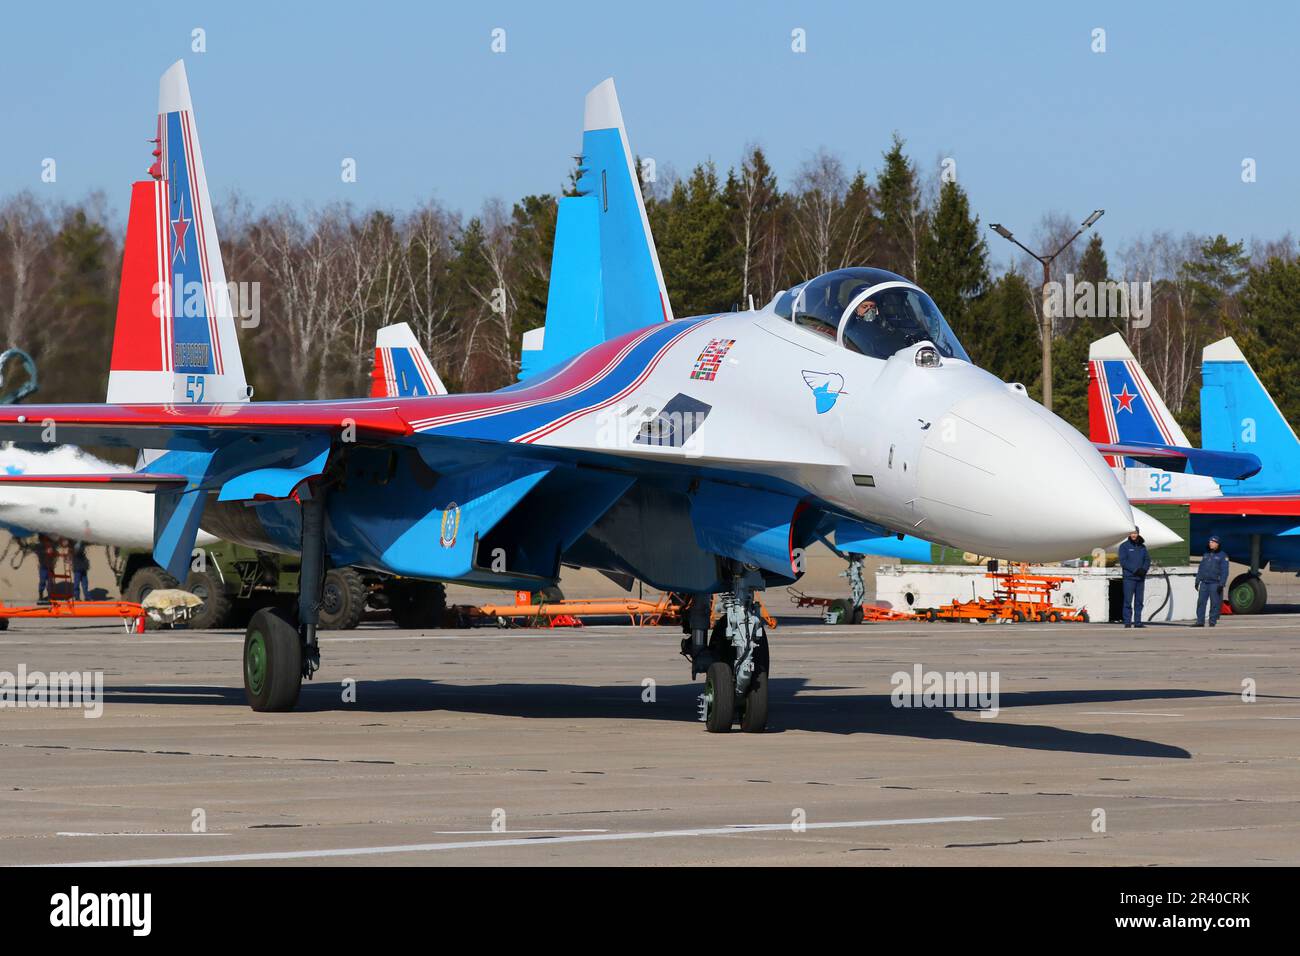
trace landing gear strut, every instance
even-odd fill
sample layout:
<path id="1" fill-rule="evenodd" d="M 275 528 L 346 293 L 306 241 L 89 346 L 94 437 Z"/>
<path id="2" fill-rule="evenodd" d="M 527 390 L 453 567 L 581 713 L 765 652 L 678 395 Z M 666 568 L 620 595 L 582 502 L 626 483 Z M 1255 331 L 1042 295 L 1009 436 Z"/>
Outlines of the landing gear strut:
<path id="1" fill-rule="evenodd" d="M 733 590 L 720 596 L 722 614 L 709 634 L 708 618 L 712 602 L 710 595 L 697 595 L 688 618 L 690 637 L 683 641 L 683 654 L 692 661 L 692 677 L 705 673 L 705 689 L 700 698 L 701 717 L 710 733 L 729 733 L 738 715 L 743 732 L 762 732 L 767 726 L 770 659 L 765 625 L 754 592 L 764 584 L 756 571 L 745 571 L 733 575 Z"/>
<path id="2" fill-rule="evenodd" d="M 300 501 L 302 525 L 302 555 L 296 623 L 291 615 L 280 609 L 265 607 L 254 614 L 246 631 L 243 652 L 245 696 L 254 711 L 287 711 L 296 706 L 303 678 L 311 679 L 320 664 L 317 632 L 325 567 L 324 544 L 325 497 L 322 488 L 302 490 Z"/>
<path id="3" fill-rule="evenodd" d="M 298 602 L 298 633 L 303 648 L 302 677 L 310 680 L 320 665 L 320 660 L 317 633 L 325 568 L 324 543 L 324 495 L 320 489 L 308 489 L 300 503 L 302 526 L 301 560 Z"/>

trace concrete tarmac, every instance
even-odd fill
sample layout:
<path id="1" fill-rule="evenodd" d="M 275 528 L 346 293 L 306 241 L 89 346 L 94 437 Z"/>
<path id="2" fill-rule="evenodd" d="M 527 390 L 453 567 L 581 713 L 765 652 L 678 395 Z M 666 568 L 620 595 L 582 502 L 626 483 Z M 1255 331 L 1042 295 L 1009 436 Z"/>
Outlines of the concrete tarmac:
<path id="1" fill-rule="evenodd" d="M 0 708 L 0 864 L 165 863 L 376 865 L 1191 865 L 1300 864 L 1300 616 L 1268 614 L 1224 620 L 1215 630 L 1177 626 L 885 624 L 829 627 L 812 616 L 784 618 L 772 637 L 771 727 L 764 735 L 709 735 L 697 720 L 697 696 L 674 629 L 589 626 L 580 630 L 400 631 L 385 623 L 323 635 L 323 668 L 292 714 L 254 714 L 242 702 L 240 631 L 124 633 L 117 623 L 16 621 L 0 638 L 0 672 L 103 670 L 104 706 L 97 720 L 76 709 Z M 891 676 L 925 670 L 997 675 L 999 712 L 893 705 Z"/>

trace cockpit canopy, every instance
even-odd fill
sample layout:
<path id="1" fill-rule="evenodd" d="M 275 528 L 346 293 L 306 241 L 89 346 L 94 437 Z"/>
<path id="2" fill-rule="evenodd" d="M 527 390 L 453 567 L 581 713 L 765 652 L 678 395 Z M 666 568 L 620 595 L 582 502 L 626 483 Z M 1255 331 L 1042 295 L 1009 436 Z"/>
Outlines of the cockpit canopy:
<path id="1" fill-rule="evenodd" d="M 801 327 L 835 341 L 851 351 L 880 359 L 887 359 L 900 350 L 923 341 L 932 342 L 942 355 L 967 361 L 969 358 L 937 307 L 927 294 L 914 284 L 893 273 L 873 268 L 847 268 L 827 273 L 792 288 L 778 297 L 772 307 L 777 315 Z"/>

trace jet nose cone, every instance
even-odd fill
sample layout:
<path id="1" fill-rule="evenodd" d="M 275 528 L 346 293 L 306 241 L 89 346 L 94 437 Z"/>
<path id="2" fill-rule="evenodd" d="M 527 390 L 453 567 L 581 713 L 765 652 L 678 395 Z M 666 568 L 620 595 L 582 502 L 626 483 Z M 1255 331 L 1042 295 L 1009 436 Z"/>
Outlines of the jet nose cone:
<path id="1" fill-rule="evenodd" d="M 1158 548 L 1182 542 L 1182 537 L 1161 522 L 1137 508 L 1132 508 L 1137 528 L 1148 548 Z M 1116 546 L 1123 542 L 1115 542 Z"/>
<path id="2" fill-rule="evenodd" d="M 923 446 L 918 472 L 919 506 L 927 518 L 917 533 L 953 534 L 951 543 L 982 554 L 1028 561 L 1048 561 L 1088 555 L 1094 548 L 1107 546 L 1134 527 L 1134 516 L 1122 489 L 1100 455 L 1078 431 L 1030 399 L 1000 387 L 959 399 L 930 431 Z"/>

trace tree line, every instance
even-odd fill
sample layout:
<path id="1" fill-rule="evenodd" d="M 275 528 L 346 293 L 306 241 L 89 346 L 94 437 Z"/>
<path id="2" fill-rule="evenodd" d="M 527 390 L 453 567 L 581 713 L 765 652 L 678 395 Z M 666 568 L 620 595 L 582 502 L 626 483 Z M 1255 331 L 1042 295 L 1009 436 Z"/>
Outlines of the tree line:
<path id="1" fill-rule="evenodd" d="M 376 328 L 395 321 L 409 321 L 451 390 L 486 390 L 509 384 L 517 376 L 521 335 L 544 321 L 558 197 L 573 191 L 576 174 L 555 194 L 527 196 L 510 205 L 494 198 L 470 216 L 433 200 L 408 210 L 276 205 L 257 212 L 235 195 L 215 210 L 229 280 L 257 287 L 256 312 L 239 332 L 245 364 L 258 400 L 365 395 Z M 923 173 L 897 134 L 872 174 L 822 150 L 806 159 L 787 184 L 779 182 L 761 147 L 751 144 L 724 176 L 711 161 L 698 164 L 686 175 L 641 161 L 643 193 L 675 314 L 692 315 L 760 305 L 805 278 L 848 265 L 872 265 L 913 278 L 931 294 L 974 360 L 1005 380 L 1022 382 L 1032 394 L 1041 395 L 1041 271 L 1029 256 L 1009 256 L 997 268 L 983 226 L 947 163 Z M 1225 334 L 1235 335 L 1288 418 L 1300 421 L 1300 263 L 1292 236 L 1266 242 L 1154 230 L 1111 252 L 1097 232 L 1069 247 L 1053 266 L 1053 278 L 1098 284 L 1108 281 L 1151 283 L 1149 323 L 1081 308 L 1054 318 L 1053 404 L 1060 415 L 1086 431 L 1086 355 L 1091 340 L 1122 330 L 1173 412 L 1196 434 L 1200 348 Z M 122 228 L 102 193 L 69 204 L 29 190 L 0 199 L 0 323 L 6 347 L 23 348 L 37 360 L 42 401 L 101 401 L 105 391 L 121 261 Z M 1078 228 L 1072 217 L 1050 213 L 1034 237 L 1040 248 L 1055 248 Z"/>

